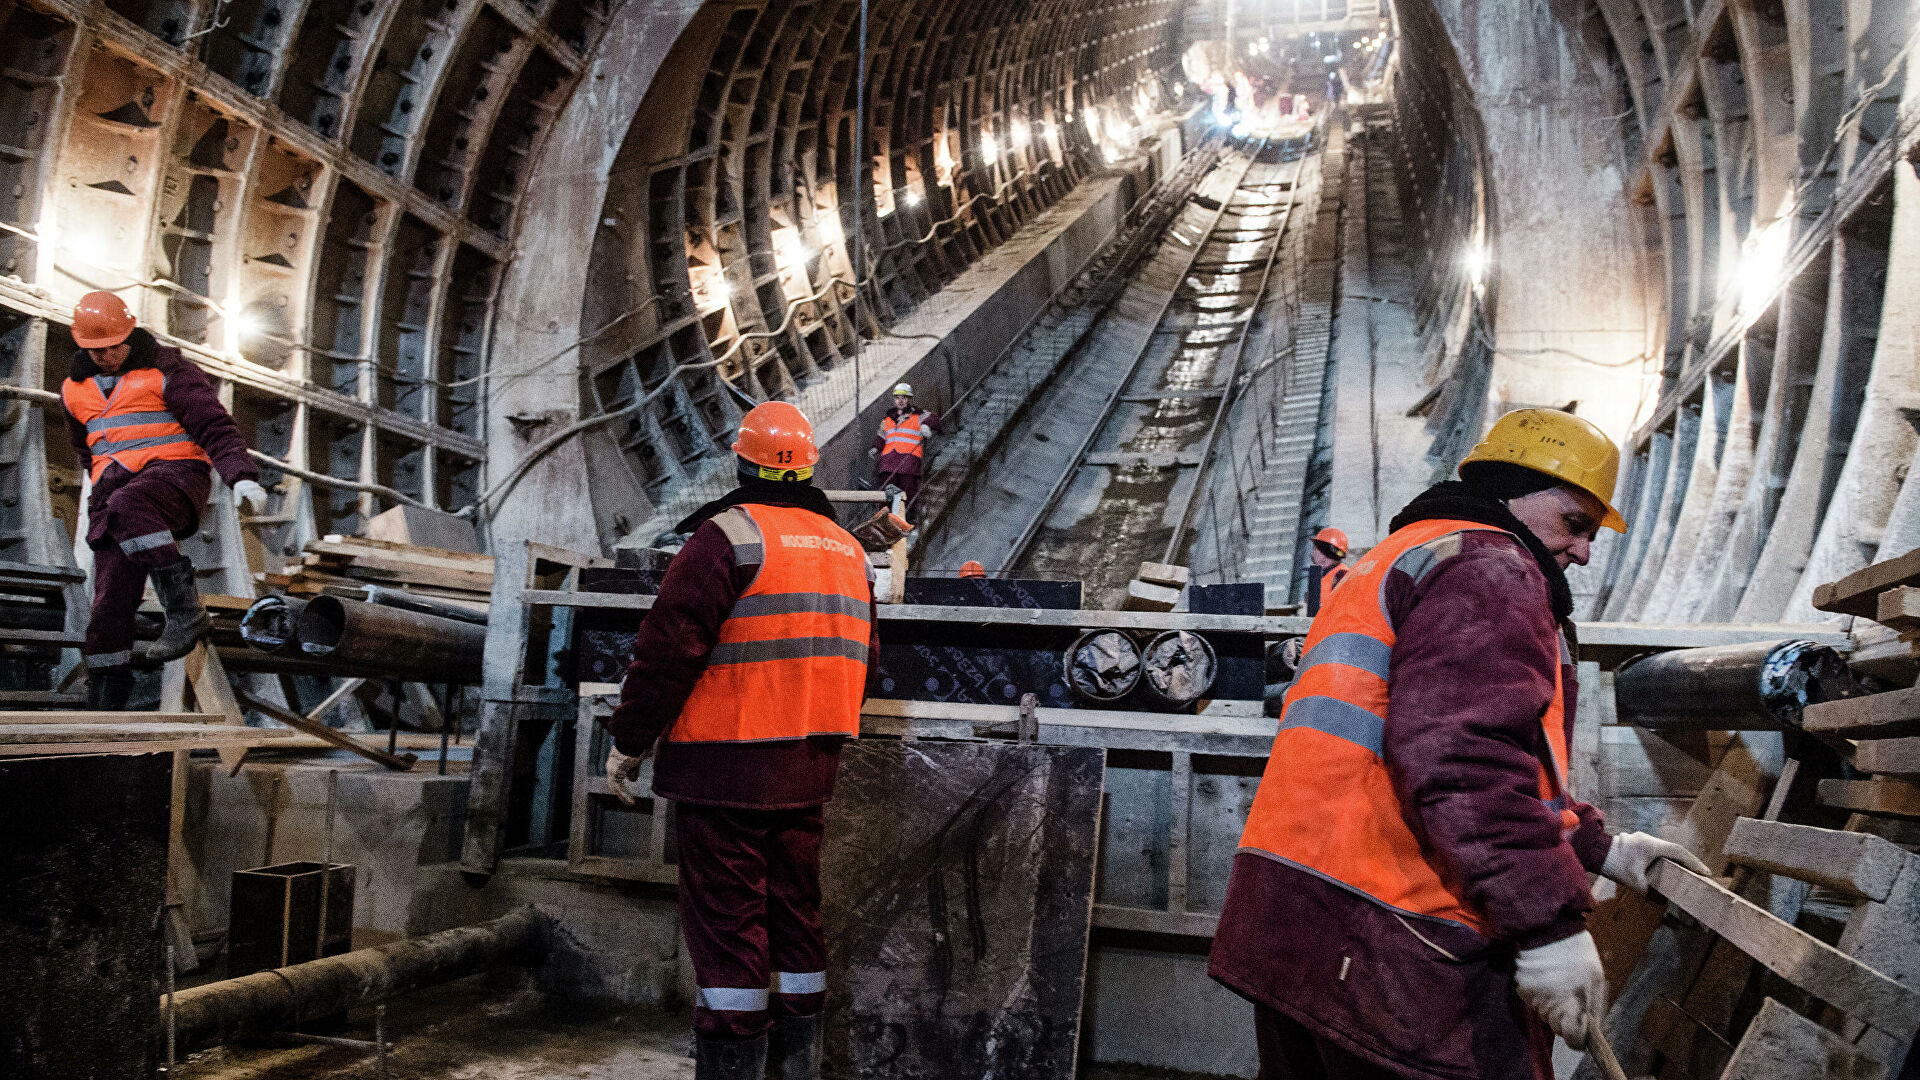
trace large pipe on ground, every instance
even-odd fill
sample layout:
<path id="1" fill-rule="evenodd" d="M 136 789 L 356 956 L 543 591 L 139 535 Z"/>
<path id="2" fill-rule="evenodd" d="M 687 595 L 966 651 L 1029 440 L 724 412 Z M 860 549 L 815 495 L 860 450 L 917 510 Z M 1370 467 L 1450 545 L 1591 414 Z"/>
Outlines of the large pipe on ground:
<path id="1" fill-rule="evenodd" d="M 296 658 L 301 657 L 297 630 L 299 617 L 307 602 L 296 597 L 268 596 L 258 600 L 245 612 L 240 621 L 240 636 L 251 647 L 269 655 Z"/>
<path id="2" fill-rule="evenodd" d="M 361 587 L 367 602 L 484 626 L 488 618 L 487 612 L 453 602 L 420 595 L 400 589 L 368 584 Z"/>
<path id="3" fill-rule="evenodd" d="M 324 595 L 311 599 L 299 616 L 298 633 L 302 651 L 308 659 L 346 670 L 382 672 L 389 676 L 424 682 L 474 683 L 480 681 L 486 633 L 483 625 Z"/>
<path id="4" fill-rule="evenodd" d="M 1657 730 L 1764 730 L 1798 726 L 1805 705 L 1852 695 L 1858 692 L 1844 659 L 1831 647 L 1804 640 L 1792 639 L 1671 650 L 1635 659 L 1616 673 L 1614 690 L 1620 721 Z"/>
<path id="5" fill-rule="evenodd" d="M 422 988 L 446 983 L 503 963 L 528 961 L 548 947 L 551 919 L 531 906 L 488 922 L 351 952 L 180 991 L 174 995 L 173 1024 L 177 1050 L 183 1053 L 238 1040 L 257 1039 L 292 1029 L 304 1020 L 332 1015 L 354 1007 L 382 1002 Z M 161 1000 L 163 1024 L 166 1002 Z"/>

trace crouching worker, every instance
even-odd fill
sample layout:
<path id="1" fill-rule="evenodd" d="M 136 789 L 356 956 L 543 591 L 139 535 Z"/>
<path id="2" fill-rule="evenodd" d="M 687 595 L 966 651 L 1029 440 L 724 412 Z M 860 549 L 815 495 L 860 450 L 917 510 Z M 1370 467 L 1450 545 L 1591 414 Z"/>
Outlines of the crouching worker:
<path id="1" fill-rule="evenodd" d="M 1570 798 L 1567 765 L 1577 683 L 1568 641 L 1572 600 L 1564 571 L 1585 562 L 1599 527 L 1625 531 L 1612 499 L 1620 453 L 1597 427 L 1565 412 L 1523 409 L 1503 416 L 1460 467 L 1461 479 L 1426 490 L 1391 522 L 1392 533 L 1360 559 L 1314 620 L 1240 844 L 1210 961 L 1210 974 L 1254 1003 L 1262 1077 L 1549 1080 L 1553 1033 L 1578 1050 L 1607 1000 L 1600 958 L 1586 927 L 1592 872 L 1644 892 L 1650 865 L 1663 856 L 1705 873 L 1687 850 L 1642 833 L 1608 837 L 1598 810 Z"/>
<path id="2" fill-rule="evenodd" d="M 614 745 L 605 768 L 620 797 L 658 743 L 653 794 L 675 802 L 682 928 L 699 987 L 694 1012 L 697 1080 L 764 1080 L 811 1080 L 818 1075 L 826 959 L 820 919 L 819 862 L 824 804 L 833 792 L 840 746 L 857 734 L 869 659 L 877 648 L 870 572 L 861 544 L 835 522 L 831 505 L 810 478 L 819 455 L 808 420 L 791 404 L 772 401 L 747 413 L 735 443 L 742 483 L 735 491 L 697 511 L 676 529 L 693 534 L 671 563 L 639 631 L 619 703 L 608 722 Z"/>
<path id="3" fill-rule="evenodd" d="M 198 594 L 193 566 L 175 544 L 197 530 L 211 492 L 211 475 L 215 469 L 254 514 L 264 510 L 268 499 L 238 428 L 199 368 L 139 326 L 123 301 L 108 291 L 83 295 L 73 312 L 72 335 L 78 348 L 61 389 L 69 437 L 82 468 L 90 477 L 88 545 L 94 552 L 93 602 L 84 648 L 89 710 L 125 710 L 133 686 L 132 663 L 155 664 L 183 656 L 210 631 L 211 622 Z M 135 616 L 149 577 L 166 616 L 162 635 L 135 656 L 133 650 Z"/>

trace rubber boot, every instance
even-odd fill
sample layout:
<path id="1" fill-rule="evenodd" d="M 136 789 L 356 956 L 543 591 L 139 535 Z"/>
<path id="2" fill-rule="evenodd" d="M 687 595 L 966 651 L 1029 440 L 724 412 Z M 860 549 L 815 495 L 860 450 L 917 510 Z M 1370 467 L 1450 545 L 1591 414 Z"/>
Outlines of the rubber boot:
<path id="1" fill-rule="evenodd" d="M 148 664 L 158 664 L 185 656 L 211 629 L 211 621 L 198 593 L 194 570 L 189 560 L 184 557 L 171 565 L 150 571 L 149 577 L 165 614 L 165 622 L 161 636 L 142 650 L 141 659 Z"/>
<path id="2" fill-rule="evenodd" d="M 695 1080 L 766 1080 L 768 1038 L 766 1034 L 744 1041 L 715 1039 L 695 1033 Z"/>
<path id="3" fill-rule="evenodd" d="M 87 710 L 92 711 L 126 711 L 134 686 L 134 674 L 127 665 L 115 665 L 88 671 L 86 676 L 87 696 Z"/>
<path id="4" fill-rule="evenodd" d="M 781 1014 L 775 1016 L 770 1038 L 769 1057 L 769 1080 L 820 1080 L 820 1031 L 821 1019 L 820 1015 L 804 1016 Z"/>

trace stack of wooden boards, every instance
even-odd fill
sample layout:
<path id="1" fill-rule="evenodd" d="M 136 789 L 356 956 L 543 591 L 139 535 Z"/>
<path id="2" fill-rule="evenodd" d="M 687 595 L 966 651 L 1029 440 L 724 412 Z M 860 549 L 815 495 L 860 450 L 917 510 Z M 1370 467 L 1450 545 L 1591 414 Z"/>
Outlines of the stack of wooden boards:
<path id="1" fill-rule="evenodd" d="M 1873 1080 L 1901 1075 L 1920 1024 L 1920 695 L 1908 688 L 1809 705 L 1787 743 L 1789 756 L 1762 815 L 1756 805 L 1744 808 L 1716 852 L 1700 851 L 1712 865 L 1725 865 L 1725 879 L 1703 878 L 1665 861 L 1650 876 L 1654 892 L 1671 906 L 1608 1015 L 1609 1034 L 1630 1074 L 1651 1073 L 1665 1080 L 1840 1077 Z M 1815 591 L 1815 607 L 1879 621 L 1897 632 L 1907 649 L 1920 649 L 1920 550 L 1867 568 Z M 1816 772 L 1817 783 L 1794 785 L 1803 768 Z M 1599 1075 L 1587 1064 L 1576 1075 L 1583 1080 Z M 1777 820 L 1790 814 L 1812 824 Z M 1911 664 L 1899 681 L 1912 682 Z"/>
<path id="2" fill-rule="evenodd" d="M 485 608 L 492 591 L 494 560 L 485 555 L 336 534 L 307 543 L 299 563 L 284 574 L 255 573 L 255 582 L 263 588 L 302 597 L 317 596 L 327 592 L 359 598 L 364 585 L 375 585 Z"/>

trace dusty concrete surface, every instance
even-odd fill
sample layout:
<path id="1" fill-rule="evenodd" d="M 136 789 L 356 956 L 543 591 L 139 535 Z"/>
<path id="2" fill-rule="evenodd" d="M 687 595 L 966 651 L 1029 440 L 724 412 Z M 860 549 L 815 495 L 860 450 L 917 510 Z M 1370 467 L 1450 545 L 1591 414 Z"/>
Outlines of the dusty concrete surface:
<path id="1" fill-rule="evenodd" d="M 348 1048 L 316 1045 L 214 1049 L 194 1056 L 174 1074 L 183 1080 L 312 1080 L 374 1078 L 385 1080 L 540 1080 L 567 1078 L 619 1080 L 676 1080 L 693 1076 L 693 1061 L 687 1055 L 687 1017 L 655 1010 L 594 1012 L 556 1002 L 527 987 L 516 975 L 478 976 L 388 1004 L 385 1033 L 393 1045 L 384 1078 L 372 1054 Z M 369 1008 L 354 1010 L 341 1036 L 370 1041 L 374 1036 L 374 1012 Z"/>

